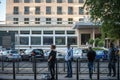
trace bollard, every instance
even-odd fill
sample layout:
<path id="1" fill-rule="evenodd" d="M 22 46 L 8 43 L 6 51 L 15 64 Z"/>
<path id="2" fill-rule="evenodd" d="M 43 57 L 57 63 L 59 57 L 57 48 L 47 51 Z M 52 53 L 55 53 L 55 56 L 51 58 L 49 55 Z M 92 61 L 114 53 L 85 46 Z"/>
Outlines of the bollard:
<path id="1" fill-rule="evenodd" d="M 78 68 L 80 73 L 81 70 L 81 66 L 80 68 L 81 65 L 81 62 L 79 60 L 78 64 L 79 62 L 78 66 L 80 66 Z"/>
<path id="2" fill-rule="evenodd" d="M 79 80 L 79 73 L 78 64 L 79 62 L 77 57 L 76 66 L 76 80 Z"/>
<path id="3" fill-rule="evenodd" d="M 37 80 L 36 68 L 36 60 L 35 55 L 33 59 L 33 63 L 34 67 L 33 65 L 34 69 L 34 80 Z"/>
<path id="4" fill-rule="evenodd" d="M 58 80 L 58 64 L 57 66 L 58 63 L 56 59 L 56 80 Z"/>
<path id="5" fill-rule="evenodd" d="M 97 80 L 100 80 L 100 70 L 99 69 L 100 67 L 99 62 L 99 58 L 97 61 Z"/>
<path id="6" fill-rule="evenodd" d="M 117 65 L 118 63 L 117 67 L 118 71 L 117 69 L 117 80 L 120 80 L 119 75 L 119 56 L 118 54 L 118 58 Z"/>
<path id="7" fill-rule="evenodd" d="M 13 80 L 16 80 L 16 76 L 15 67 L 15 60 L 13 58 Z"/>

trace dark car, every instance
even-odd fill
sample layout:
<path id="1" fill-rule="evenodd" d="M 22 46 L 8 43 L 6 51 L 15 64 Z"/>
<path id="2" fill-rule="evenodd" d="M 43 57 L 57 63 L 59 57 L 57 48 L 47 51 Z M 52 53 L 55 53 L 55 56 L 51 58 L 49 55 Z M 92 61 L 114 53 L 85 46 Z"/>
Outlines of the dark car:
<path id="1" fill-rule="evenodd" d="M 37 60 L 44 60 L 45 58 L 44 57 L 44 53 L 42 49 L 33 49 L 29 59 L 29 61 L 31 61 L 35 58 Z"/>

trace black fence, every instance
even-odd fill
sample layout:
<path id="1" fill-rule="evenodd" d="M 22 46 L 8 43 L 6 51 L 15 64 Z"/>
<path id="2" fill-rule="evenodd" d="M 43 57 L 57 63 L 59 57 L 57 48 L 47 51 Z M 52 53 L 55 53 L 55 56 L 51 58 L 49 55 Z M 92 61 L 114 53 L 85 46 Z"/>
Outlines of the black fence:
<path id="1" fill-rule="evenodd" d="M 29 80 L 28 77 L 32 75 L 32 80 L 46 80 L 43 78 L 38 76 L 42 75 L 49 74 L 49 72 L 47 62 L 43 61 L 35 60 L 37 59 L 33 58 L 32 62 L 26 62 L 13 59 L 13 60 L 9 62 L 4 62 L 6 61 L 1 60 L 0 65 L 1 63 L 0 67 L 1 67 L 0 71 L 0 75 L 3 75 L 5 76 L 9 74 L 12 76 L 10 78 L 12 79 L 7 79 L 7 77 L 1 78 L 1 76 L 0 76 L 0 80 L 16 80 L 21 79 L 16 76 L 21 75 L 24 77 L 26 74 L 30 74 L 27 78 L 27 80 Z M 72 66 L 73 71 L 74 69 L 73 73 L 74 77 L 71 79 L 69 80 L 83 80 L 83 77 L 82 79 L 81 75 L 85 75 L 87 76 L 89 75 L 88 71 L 85 72 L 84 70 L 88 70 L 88 68 L 86 64 L 87 64 L 87 60 L 85 59 L 75 59 L 77 60 L 73 61 Z M 100 70 L 102 69 L 104 70 L 108 68 L 107 65 L 104 66 L 105 63 L 106 65 L 108 62 L 107 60 L 105 61 L 96 60 L 95 64 L 95 68 L 94 68 L 95 70 L 94 75 L 96 75 L 95 80 L 102 80 L 104 79 L 100 76 L 106 74 L 107 76 L 108 72 L 109 71 L 104 71 L 104 72 Z M 56 61 L 55 69 L 56 73 L 56 80 L 63 80 L 64 77 L 58 77 L 62 75 L 64 76 L 66 73 L 66 66 L 65 61 L 61 60 L 63 61 Z M 120 65 L 119 64 L 119 58 L 118 56 L 118 60 L 116 64 L 118 65 L 116 67 L 117 71 L 116 69 L 117 73 L 117 77 L 112 80 L 119 80 L 120 80 L 119 75 L 120 77 L 119 69 Z M 28 70 L 28 72 L 26 71 L 24 70 Z M 102 63 L 103 65 L 101 65 Z M 87 79 L 89 80 L 89 78 Z M 22 78 L 21 80 L 23 80 Z M 113 79 L 109 79 L 111 80 Z M 46 70 L 43 70 L 44 69 Z"/>

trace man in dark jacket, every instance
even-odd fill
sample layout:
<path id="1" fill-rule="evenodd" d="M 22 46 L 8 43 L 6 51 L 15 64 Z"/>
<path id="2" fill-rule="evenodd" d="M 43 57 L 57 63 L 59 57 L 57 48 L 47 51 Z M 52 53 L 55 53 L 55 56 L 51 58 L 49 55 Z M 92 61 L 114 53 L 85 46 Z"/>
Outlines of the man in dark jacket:
<path id="1" fill-rule="evenodd" d="M 108 61 L 109 59 L 108 68 L 109 72 L 108 76 L 111 76 L 111 71 L 113 71 L 113 73 L 112 77 L 115 77 L 116 75 L 116 50 L 113 43 L 110 43 L 110 48 L 108 52 Z"/>
<path id="2" fill-rule="evenodd" d="M 89 47 L 89 50 L 87 54 L 88 62 L 89 74 L 90 79 L 92 80 L 93 69 L 94 61 L 96 56 L 96 52 L 92 50 L 92 47 Z"/>
<path id="3" fill-rule="evenodd" d="M 51 76 L 51 80 L 54 80 L 55 78 L 55 69 L 56 57 L 57 52 L 55 51 L 56 47 L 55 45 L 51 45 L 51 51 L 48 58 L 48 63 Z"/>

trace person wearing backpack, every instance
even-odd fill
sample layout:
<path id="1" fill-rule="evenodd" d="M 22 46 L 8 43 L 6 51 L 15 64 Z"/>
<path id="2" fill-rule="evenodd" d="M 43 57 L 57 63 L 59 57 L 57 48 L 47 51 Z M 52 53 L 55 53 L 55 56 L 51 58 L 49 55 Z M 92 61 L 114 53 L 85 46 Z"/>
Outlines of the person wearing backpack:
<path id="1" fill-rule="evenodd" d="M 111 41 L 110 46 L 110 48 L 108 52 L 108 62 L 109 60 L 108 67 L 108 72 L 109 70 L 108 76 L 110 76 L 115 77 L 116 75 L 116 60 L 117 62 L 116 57 L 116 50 L 113 43 Z M 111 74 L 113 70 L 113 75 L 111 75 Z"/>

